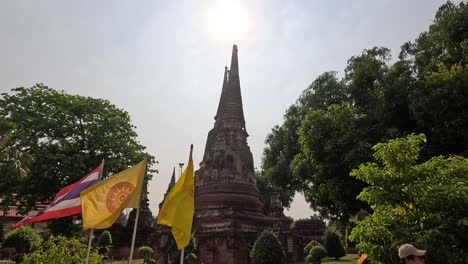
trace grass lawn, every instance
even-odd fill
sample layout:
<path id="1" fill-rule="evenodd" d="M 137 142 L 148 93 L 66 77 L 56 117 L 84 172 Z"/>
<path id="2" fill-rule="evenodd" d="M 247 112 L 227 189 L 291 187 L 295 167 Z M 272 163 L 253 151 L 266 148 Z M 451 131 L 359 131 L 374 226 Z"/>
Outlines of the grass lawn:
<path id="1" fill-rule="evenodd" d="M 112 261 L 105 262 L 103 263 L 122 264 L 127 264 L 128 262 L 128 260 L 123 260 L 125 261 L 119 260 L 116 260 Z M 0 264 L 13 264 L 16 262 L 5 260 L 0 260 Z M 143 259 L 139 259 L 135 260 L 132 260 L 132 264 L 141 264 L 143 263 Z"/>
<path id="2" fill-rule="evenodd" d="M 326 258 L 322 259 L 322 263 L 333 264 L 345 264 L 349 263 L 349 264 L 353 263 L 353 264 L 357 263 L 357 259 L 359 258 L 358 254 L 349 254 L 344 257 L 338 260 L 336 260 L 333 258 Z M 305 262 L 299 262 L 295 264 L 302 264 Z"/>
<path id="3" fill-rule="evenodd" d="M 115 260 L 111 262 L 106 262 L 104 263 L 120 264 L 127 264 L 128 262 L 128 260 L 121 261 Z M 138 259 L 136 260 L 134 259 L 133 258 L 131 263 L 134 264 L 141 264 L 143 263 L 143 259 Z"/>
<path id="4" fill-rule="evenodd" d="M 357 263 L 357 259 L 360 257 L 356 254 L 349 254 L 344 257 L 338 260 L 336 260 L 333 258 L 324 258 L 322 261 L 322 263 L 335 264 L 352 263 Z"/>

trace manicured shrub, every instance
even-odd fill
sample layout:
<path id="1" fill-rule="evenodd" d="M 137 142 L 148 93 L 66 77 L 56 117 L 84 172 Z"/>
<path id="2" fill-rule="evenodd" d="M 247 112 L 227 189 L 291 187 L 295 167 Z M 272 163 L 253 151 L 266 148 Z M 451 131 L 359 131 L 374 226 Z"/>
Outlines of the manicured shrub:
<path id="1" fill-rule="evenodd" d="M 7 247 L 15 248 L 17 252 L 21 253 L 25 253 L 29 252 L 40 245 L 42 241 L 42 237 L 35 231 L 31 228 L 27 226 L 22 226 L 15 229 L 6 234 L 5 239 L 2 246 Z"/>
<path id="2" fill-rule="evenodd" d="M 112 248 L 112 237 L 110 232 L 106 230 L 101 235 L 98 240 L 97 245 L 98 248 L 105 248 L 107 251 L 111 246 Z"/>
<path id="3" fill-rule="evenodd" d="M 264 230 L 260 235 L 255 242 L 250 252 L 251 264 L 278 264 L 283 263 L 284 258 L 285 254 L 277 237 L 270 231 Z"/>
<path id="4" fill-rule="evenodd" d="M 150 260 L 152 260 L 152 255 L 154 252 L 154 251 L 151 247 L 147 246 L 142 246 L 138 248 L 138 252 L 142 253 L 144 257 L 144 264 L 150 263 Z"/>
<path id="5" fill-rule="evenodd" d="M 324 241 L 326 252 L 327 250 L 328 257 L 332 257 L 336 259 L 338 259 L 346 255 L 346 254 L 345 250 L 340 241 L 340 236 L 338 232 L 335 228 L 329 228 L 326 232 L 324 237 Z"/>
<path id="6" fill-rule="evenodd" d="M 320 245 L 316 245 L 318 246 L 313 246 L 310 250 L 309 254 L 306 258 L 307 263 L 315 264 L 319 264 L 323 258 L 327 256 L 327 253 L 324 247 Z"/>
<path id="7" fill-rule="evenodd" d="M 310 251 L 311 248 L 315 246 L 323 246 L 320 243 L 315 240 L 313 240 L 309 242 L 304 248 L 305 255 L 308 255 Z"/>

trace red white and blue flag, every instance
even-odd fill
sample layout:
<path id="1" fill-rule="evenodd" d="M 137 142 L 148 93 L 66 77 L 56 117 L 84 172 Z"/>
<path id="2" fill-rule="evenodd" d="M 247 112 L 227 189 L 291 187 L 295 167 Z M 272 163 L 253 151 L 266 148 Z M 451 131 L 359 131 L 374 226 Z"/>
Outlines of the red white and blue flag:
<path id="1" fill-rule="evenodd" d="M 94 184 L 99 180 L 99 176 L 101 167 L 100 165 L 80 180 L 61 189 L 56 195 L 52 202 L 44 209 L 39 211 L 36 215 L 32 216 L 28 216 L 23 219 L 19 222 L 13 225 L 15 228 L 28 223 L 43 221 L 79 214 L 80 214 L 82 210 L 80 198 L 80 192 L 88 188 Z"/>

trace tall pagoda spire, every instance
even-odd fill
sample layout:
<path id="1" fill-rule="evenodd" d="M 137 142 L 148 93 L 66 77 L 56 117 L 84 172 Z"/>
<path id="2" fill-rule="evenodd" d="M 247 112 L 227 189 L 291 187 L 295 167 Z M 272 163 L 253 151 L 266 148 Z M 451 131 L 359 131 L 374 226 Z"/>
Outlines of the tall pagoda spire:
<path id="1" fill-rule="evenodd" d="M 228 75 L 229 71 L 227 66 L 225 66 L 225 69 L 223 81 L 222 90 L 218 107 L 217 113 L 215 117 L 215 120 L 217 120 L 217 118 L 221 116 L 221 111 L 223 107 L 224 104 L 223 103 L 225 92 L 227 89 Z"/>
<path id="2" fill-rule="evenodd" d="M 242 128 L 245 129 L 245 122 L 243 110 L 242 99 L 241 94 L 239 74 L 238 59 L 238 52 L 237 45 L 233 45 L 232 55 L 231 60 L 231 67 L 228 74 L 228 78 L 226 88 L 223 84 L 223 89 L 218 109 L 217 120 L 234 120 L 240 122 Z M 226 68 L 225 70 L 225 77 L 226 75 Z"/>
<path id="3" fill-rule="evenodd" d="M 167 196 L 172 188 L 175 184 L 175 168 L 174 166 L 172 176 L 169 184 L 167 188 L 167 190 L 162 201 L 159 205 L 159 208 L 160 210 Z"/>
<path id="4" fill-rule="evenodd" d="M 199 242 L 197 249 L 197 254 L 204 263 L 212 264 L 219 263 L 234 264 L 249 263 L 249 249 L 247 245 L 253 244 L 260 231 L 277 223 L 278 218 L 270 219 L 263 212 L 264 206 L 260 198 L 259 191 L 256 184 L 253 156 L 248 145 L 240 86 L 238 54 L 237 46 L 235 44 L 232 50 L 231 65 L 229 70 L 225 67 L 223 86 L 214 126 L 209 132 L 202 163 L 199 170 L 195 171 L 195 203 L 194 232 Z"/>

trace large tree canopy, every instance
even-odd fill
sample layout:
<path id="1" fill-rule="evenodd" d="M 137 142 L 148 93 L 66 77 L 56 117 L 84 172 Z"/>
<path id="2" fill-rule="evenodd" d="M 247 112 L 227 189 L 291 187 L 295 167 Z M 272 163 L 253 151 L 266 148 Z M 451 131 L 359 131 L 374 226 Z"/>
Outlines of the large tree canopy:
<path id="1" fill-rule="evenodd" d="M 441 6 L 427 32 L 422 33 L 415 41 L 403 44 L 398 61 L 390 64 L 390 49 L 376 47 L 364 50 L 362 54 L 350 57 L 342 80 L 333 72 L 325 73 L 316 78 L 293 105 L 286 111 L 283 124 L 274 127 L 267 137 L 263 155 L 261 176 L 282 194 L 282 202 L 288 207 L 296 190 L 302 192 L 312 208 L 321 213 L 324 217 L 346 221 L 365 204 L 355 199 L 366 183 L 349 176 L 350 171 L 362 163 L 373 161 L 371 146 L 390 139 L 414 133 L 423 133 L 427 135 L 427 142 L 422 150 L 421 162 L 437 155 L 457 154 L 468 155 L 468 50 L 468 6 L 462 2 L 458 6 L 449 2 Z"/>
<path id="2" fill-rule="evenodd" d="M 32 159 L 28 167 L 29 171 L 26 177 L 16 177 L 10 172 L 11 168 L 2 163 L 0 167 L 0 197 L 5 206 L 16 201 L 26 209 L 32 208 L 38 202 L 48 202 L 60 188 L 77 180 L 99 165 L 101 160 L 105 161 L 103 177 L 123 170 L 147 157 L 149 162 L 149 169 L 154 162 L 154 157 L 145 153 L 145 148 L 137 140 L 137 135 L 127 112 L 118 108 L 106 100 L 67 94 L 47 87 L 41 84 L 28 88 L 20 88 L 12 89 L 11 93 L 4 93 L 0 99 L 0 120 L 7 120 L 13 124 L 8 131 L 8 139 L 11 145 L 17 150 L 28 154 Z M 155 171 L 150 169 L 149 173 Z"/>

